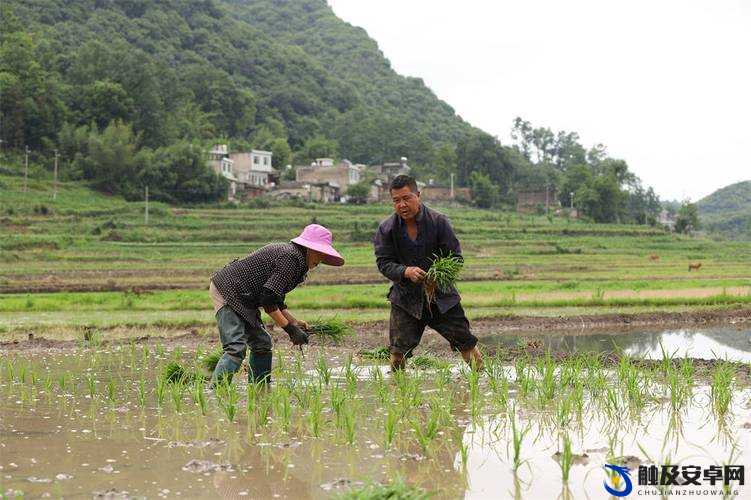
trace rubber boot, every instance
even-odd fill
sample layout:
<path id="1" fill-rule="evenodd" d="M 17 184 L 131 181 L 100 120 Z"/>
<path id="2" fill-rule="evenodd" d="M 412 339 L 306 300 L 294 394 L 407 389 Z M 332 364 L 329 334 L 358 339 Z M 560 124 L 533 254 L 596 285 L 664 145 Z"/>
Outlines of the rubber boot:
<path id="1" fill-rule="evenodd" d="M 233 374 L 240 369 L 241 365 L 226 354 L 223 354 L 219 360 L 215 368 L 211 378 L 211 387 L 214 388 L 220 383 L 230 383 L 232 380 Z"/>
<path id="2" fill-rule="evenodd" d="M 267 384 L 271 382 L 272 356 L 272 352 L 266 353 L 251 353 L 249 361 L 249 373 L 248 378 L 249 382 L 254 383 L 262 382 Z"/>

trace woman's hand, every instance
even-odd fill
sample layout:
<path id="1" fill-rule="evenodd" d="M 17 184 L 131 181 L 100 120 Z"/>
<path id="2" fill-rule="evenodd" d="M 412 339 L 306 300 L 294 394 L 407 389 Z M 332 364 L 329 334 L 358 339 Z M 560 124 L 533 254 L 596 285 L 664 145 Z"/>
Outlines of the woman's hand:
<path id="1" fill-rule="evenodd" d="M 288 322 L 301 328 L 304 330 L 309 330 L 310 326 L 306 321 L 299 320 L 294 317 L 286 308 L 281 312 L 288 321 Z"/>

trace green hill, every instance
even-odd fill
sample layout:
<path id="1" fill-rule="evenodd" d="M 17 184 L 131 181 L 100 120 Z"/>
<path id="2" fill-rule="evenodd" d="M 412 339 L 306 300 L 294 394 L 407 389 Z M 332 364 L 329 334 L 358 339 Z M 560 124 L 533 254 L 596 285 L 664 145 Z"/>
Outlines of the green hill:
<path id="1" fill-rule="evenodd" d="M 724 187 L 718 190 L 697 202 L 701 221 L 705 229 L 714 232 L 718 232 L 734 238 L 751 239 L 751 181 L 744 181 Z"/>
<path id="2" fill-rule="evenodd" d="M 449 105 L 438 99 L 420 79 L 399 76 L 366 32 L 339 20 L 324 0 L 269 1 L 173 0 L 164 1 L 144 0 L 6 0 L 2 6 L 5 61 L 0 73 L 9 77 L 1 82 L 7 96 L 4 105 L 6 144 L 21 147 L 27 144 L 37 148 L 55 136 L 65 121 L 78 126 L 96 122 L 101 127 L 114 118 L 132 123 L 147 147 L 167 146 L 178 139 L 209 139 L 222 136 L 242 140 L 257 136 L 286 139 L 293 150 L 300 150 L 306 141 L 319 137 L 334 139 L 354 161 L 373 162 L 405 155 L 418 162 L 428 162 L 435 144 L 452 143 L 472 128 L 457 116 Z M 34 108 L 24 107 L 24 99 L 13 100 L 14 92 L 37 99 Z M 27 81 L 17 80 L 18 75 L 32 75 Z"/>
<path id="3" fill-rule="evenodd" d="M 396 118 L 407 117 L 421 122 L 421 132 L 426 132 L 431 140 L 456 142 L 468 128 L 456 115 L 452 107 L 437 98 L 420 78 L 402 77 L 394 71 L 374 40 L 370 38 L 364 29 L 349 24 L 338 19 L 330 7 L 322 0 L 289 1 L 283 0 L 233 0 L 231 13 L 241 20 L 252 24 L 265 33 L 286 44 L 301 48 L 311 57 L 322 64 L 329 72 L 352 84 L 362 102 L 370 109 Z M 356 125 L 358 120 L 352 119 L 352 125 Z M 397 126 L 398 120 L 392 120 Z"/>
<path id="4" fill-rule="evenodd" d="M 416 177 L 473 188 L 478 207 L 515 206 L 518 191 L 543 189 L 554 184 L 567 207 L 573 202 L 581 214 L 598 222 L 647 223 L 654 220 L 659 208 L 656 195 L 629 172 L 626 161 L 606 156 L 604 149 L 588 153 L 575 132 L 555 131 L 518 119 L 515 124 L 520 146 L 503 146 L 498 139 L 466 123 L 419 79 L 398 75 L 368 33 L 337 18 L 325 0 L 7 0 L 0 4 L 3 28 L 0 34 L 0 138 L 9 169 L 26 161 L 22 151 L 29 145 L 32 161 L 50 171 L 54 150 L 58 150 L 62 180 L 85 180 L 102 193 L 123 195 L 128 201 L 141 199 L 147 185 L 152 199 L 172 203 L 212 202 L 227 194 L 225 180 L 206 167 L 205 151 L 212 143 L 229 143 L 232 150 L 265 149 L 273 152 L 273 167 L 306 164 L 313 158 L 327 157 L 371 164 L 408 157 Z"/>

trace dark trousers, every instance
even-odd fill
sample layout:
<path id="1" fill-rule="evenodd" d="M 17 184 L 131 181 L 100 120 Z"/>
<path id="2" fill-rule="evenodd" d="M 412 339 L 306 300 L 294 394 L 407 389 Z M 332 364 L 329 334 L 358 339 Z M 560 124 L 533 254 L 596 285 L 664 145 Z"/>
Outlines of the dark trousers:
<path id="1" fill-rule="evenodd" d="M 254 324 L 244 320 L 228 306 L 224 305 L 216 314 L 220 338 L 224 353 L 239 364 L 244 360 L 249 346 L 252 353 L 258 355 L 266 355 L 272 352 L 273 343 L 270 335 L 264 327 L 261 320 L 260 311 L 257 311 L 257 320 Z"/>
<path id="2" fill-rule="evenodd" d="M 419 344 L 426 325 L 435 330 L 449 342 L 452 349 L 463 352 L 474 348 L 479 340 L 470 332 L 470 325 L 462 306 L 458 304 L 442 314 L 435 305 L 431 308 L 432 314 L 425 306 L 420 319 L 414 317 L 398 306 L 391 304 L 391 311 L 389 329 L 390 351 L 396 354 L 400 354 L 410 357 L 413 351 Z"/>

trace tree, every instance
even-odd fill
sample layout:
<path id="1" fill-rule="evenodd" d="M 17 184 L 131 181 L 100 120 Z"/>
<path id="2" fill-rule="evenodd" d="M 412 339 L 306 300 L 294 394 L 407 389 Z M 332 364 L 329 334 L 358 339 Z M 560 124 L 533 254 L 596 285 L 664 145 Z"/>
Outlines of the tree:
<path id="1" fill-rule="evenodd" d="M 104 41 L 95 38 L 70 50 L 65 64 L 66 70 L 64 74 L 67 83 L 71 88 L 70 105 L 79 124 L 89 123 L 92 117 L 89 106 L 95 93 L 120 92 L 118 86 L 127 97 L 120 96 L 121 104 L 131 107 L 132 127 L 144 145 L 154 147 L 168 143 L 174 138 L 174 122 L 168 108 L 178 103 L 170 100 L 175 97 L 171 89 L 177 85 L 172 79 L 173 74 L 167 67 L 165 63 L 137 47 L 130 45 L 120 36 L 115 36 L 110 40 Z M 101 86 L 97 89 L 97 81 L 108 82 L 106 87 Z M 93 16 L 104 16 L 104 11 L 96 10 Z M 100 121 L 105 122 L 105 116 Z"/>
<path id="2" fill-rule="evenodd" d="M 590 186 L 593 180 L 593 176 L 592 172 L 588 166 L 582 164 L 573 166 L 567 170 L 560 185 L 560 199 L 563 206 L 570 206 L 572 201 L 571 197 L 573 193 L 576 200 L 575 195 L 579 190 Z M 576 207 L 583 208 L 581 204 L 583 199 L 585 198 L 591 202 L 591 198 L 588 194 L 587 198 L 580 196 Z"/>
<path id="3" fill-rule="evenodd" d="M 197 103 L 192 101 L 187 101 L 179 107 L 174 116 L 176 136 L 180 139 L 190 141 L 194 140 L 203 141 L 213 138 L 215 136 L 217 128 L 214 123 L 215 121 L 215 113 L 203 111 Z"/>
<path id="4" fill-rule="evenodd" d="M 599 176 L 594 179 L 592 186 L 598 197 L 598 202 L 594 209 L 590 214 L 596 222 L 607 222 L 609 223 L 618 222 L 623 211 L 624 195 L 616 178 L 613 174 L 606 176 Z"/>
<path id="5" fill-rule="evenodd" d="M 698 209 L 695 204 L 688 201 L 684 201 L 678 211 L 675 224 L 675 230 L 679 233 L 688 234 L 700 228 Z"/>
<path id="6" fill-rule="evenodd" d="M 646 190 L 642 187 L 641 182 L 637 180 L 627 191 L 626 212 L 626 221 L 639 224 L 646 224 L 655 225 L 661 209 L 660 201 L 653 189 L 651 187 Z"/>
<path id="7" fill-rule="evenodd" d="M 247 137 L 255 124 L 256 108 L 256 100 L 254 95 L 250 90 L 239 85 L 232 76 L 223 70 L 212 67 L 207 64 L 197 64 L 187 67 L 182 75 L 183 81 L 191 90 L 201 110 L 210 115 L 216 129 L 225 133 L 230 137 Z"/>
<path id="8" fill-rule="evenodd" d="M 37 45 L 30 34 L 20 31 L 20 25 L 3 5 L 2 19 L 3 31 L 0 43 L 0 137 L 5 145 L 22 150 L 26 146 L 39 147 L 45 139 L 53 139 L 62 125 L 67 110 L 59 94 L 57 77 L 44 69 L 37 57 Z"/>
<path id="9" fill-rule="evenodd" d="M 317 158 L 335 158 L 338 153 L 338 146 L 336 141 L 320 136 L 306 140 L 301 151 L 301 156 L 308 162 L 315 160 Z"/>
<path id="10" fill-rule="evenodd" d="M 149 185 L 150 193 L 154 193 L 153 197 L 164 201 L 189 203 L 210 202 L 216 201 L 227 193 L 227 180 L 215 174 L 207 165 L 204 157 L 203 150 L 200 146 L 183 140 L 168 147 L 156 149 L 147 167 L 139 173 L 139 180 L 141 185 Z"/>
<path id="11" fill-rule="evenodd" d="M 408 121 L 378 110 L 372 111 L 359 107 L 337 117 L 330 133 L 340 146 L 339 150 L 354 162 L 372 164 L 398 160 L 401 156 L 406 156 L 412 165 L 428 166 L 434 162 L 434 141 L 424 132 L 416 128 L 414 120 Z"/>
<path id="12" fill-rule="evenodd" d="M 558 131 L 553 148 L 553 162 L 558 170 L 565 172 L 570 166 L 584 164 L 586 161 L 586 152 L 584 148 L 579 142 L 579 135 L 575 132 Z"/>
<path id="13" fill-rule="evenodd" d="M 458 184 L 464 186 L 469 185 L 472 172 L 478 172 L 487 176 L 491 182 L 500 188 L 501 194 L 508 194 L 513 166 L 506 159 L 506 153 L 497 139 L 483 132 L 474 132 L 465 136 L 458 142 L 456 150 L 458 162 Z"/>
<path id="14" fill-rule="evenodd" d="M 458 159 L 455 148 L 449 144 L 445 143 L 436 148 L 434 157 L 433 166 L 430 174 L 435 180 L 444 184 L 450 182 L 451 174 L 455 174 L 457 167 Z"/>
<path id="15" fill-rule="evenodd" d="M 511 135 L 512 139 L 514 139 L 517 148 L 526 159 L 531 161 L 532 129 L 530 122 L 524 120 L 520 117 L 516 117 L 512 128 Z"/>
<path id="16" fill-rule="evenodd" d="M 88 150 L 84 172 L 85 177 L 91 180 L 98 189 L 115 194 L 121 194 L 130 198 L 135 197 L 140 188 L 136 181 L 137 177 L 136 158 L 138 137 L 134 133 L 131 125 L 115 120 L 101 133 L 94 130 L 89 137 Z"/>
<path id="17" fill-rule="evenodd" d="M 605 176 L 588 177 L 584 184 L 578 187 L 574 196 L 574 205 L 586 215 L 592 218 L 595 222 L 606 223 L 610 223 L 619 221 L 624 209 L 624 194 L 621 190 L 614 175 Z"/>
<path id="18" fill-rule="evenodd" d="M 362 204 L 366 202 L 370 191 L 370 184 L 366 182 L 361 182 L 359 183 L 350 185 L 347 189 L 346 194 L 350 203 L 358 204 Z"/>
<path id="19" fill-rule="evenodd" d="M 491 208 L 497 205 L 499 198 L 499 191 L 498 186 L 495 185 L 486 174 L 475 171 L 470 176 L 470 183 L 472 191 L 472 196 L 476 205 L 481 208 Z"/>
<path id="20" fill-rule="evenodd" d="M 272 141 L 270 145 L 270 149 L 273 155 L 272 158 L 272 165 L 274 168 L 281 169 L 285 168 L 289 163 L 292 156 L 292 152 L 290 147 L 285 138 L 277 138 Z"/>
<path id="21" fill-rule="evenodd" d="M 117 119 L 123 122 L 130 122 L 135 110 L 134 102 L 120 83 L 105 79 L 96 81 L 84 87 L 81 95 L 82 118 L 86 123 L 94 122 L 99 129 L 105 129 L 110 122 Z"/>

